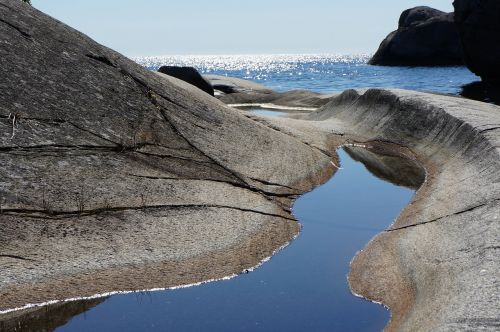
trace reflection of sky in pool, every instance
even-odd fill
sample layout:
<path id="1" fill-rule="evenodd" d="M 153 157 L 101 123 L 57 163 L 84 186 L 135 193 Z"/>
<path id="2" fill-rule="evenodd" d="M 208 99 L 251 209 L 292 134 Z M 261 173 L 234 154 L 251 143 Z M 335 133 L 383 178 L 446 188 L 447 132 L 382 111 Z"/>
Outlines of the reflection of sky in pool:
<path id="1" fill-rule="evenodd" d="M 286 115 L 288 113 L 277 111 L 272 111 L 272 110 L 256 108 L 256 109 L 247 110 L 256 115 L 263 116 L 271 117 L 280 116 Z"/>
<path id="2" fill-rule="evenodd" d="M 257 270 L 230 280 L 211 283 L 191 288 L 141 294 L 116 295 L 85 313 L 75 317 L 57 331 L 375 331 L 382 330 L 389 318 L 389 314 L 383 307 L 353 296 L 348 287 L 346 277 L 351 259 L 376 234 L 387 227 L 411 198 L 413 191 L 379 180 L 367 172 L 362 164 L 355 162 L 343 151 L 339 151 L 343 168 L 324 185 L 298 199 L 292 209 L 303 226 L 302 234 L 286 248 Z"/>

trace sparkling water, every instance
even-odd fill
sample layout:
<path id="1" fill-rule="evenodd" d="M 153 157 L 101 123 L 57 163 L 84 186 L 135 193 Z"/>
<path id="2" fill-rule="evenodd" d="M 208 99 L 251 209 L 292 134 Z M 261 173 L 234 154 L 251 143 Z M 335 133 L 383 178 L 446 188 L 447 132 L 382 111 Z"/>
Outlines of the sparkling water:
<path id="1" fill-rule="evenodd" d="M 461 66 L 439 67 L 385 67 L 368 65 L 369 55 L 220 55 L 198 56 L 167 56 L 143 57 L 135 59 L 138 63 L 152 70 L 157 70 L 161 65 L 192 66 L 196 68 L 203 74 L 214 74 L 231 76 L 251 80 L 262 84 L 277 91 L 284 91 L 296 89 L 305 89 L 320 92 L 338 92 L 351 88 L 386 87 L 452 94 L 460 94 L 463 85 L 480 80 L 465 67 Z"/>

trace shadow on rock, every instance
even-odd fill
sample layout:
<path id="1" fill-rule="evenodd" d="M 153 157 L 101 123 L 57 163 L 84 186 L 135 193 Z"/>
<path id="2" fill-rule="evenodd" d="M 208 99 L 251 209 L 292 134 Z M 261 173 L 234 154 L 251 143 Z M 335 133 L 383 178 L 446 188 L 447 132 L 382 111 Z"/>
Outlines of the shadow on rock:
<path id="1" fill-rule="evenodd" d="M 477 81 L 463 86 L 460 95 L 466 98 L 494 104 L 500 105 L 500 84 L 495 84 L 481 81 Z"/>

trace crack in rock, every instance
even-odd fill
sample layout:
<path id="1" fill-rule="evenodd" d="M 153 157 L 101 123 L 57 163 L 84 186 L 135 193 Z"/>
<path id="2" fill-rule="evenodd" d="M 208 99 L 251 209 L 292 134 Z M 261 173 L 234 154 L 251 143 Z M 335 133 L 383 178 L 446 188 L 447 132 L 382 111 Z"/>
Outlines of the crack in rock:
<path id="1" fill-rule="evenodd" d="M 41 217 L 45 219 L 60 219 L 69 218 L 77 216 L 81 217 L 95 215 L 103 213 L 114 212 L 161 209 L 165 208 L 170 209 L 203 208 L 214 208 L 238 210 L 244 212 L 249 212 L 274 217 L 282 218 L 288 220 L 295 221 L 294 217 L 288 217 L 277 214 L 261 211 L 231 206 L 208 204 L 182 204 L 178 205 L 159 205 L 135 207 L 120 207 L 102 208 L 91 210 L 86 210 L 81 212 L 77 211 L 54 211 L 22 209 L 2 209 L 4 215 L 20 215 L 20 216 L 36 218 Z"/>
<path id="2" fill-rule="evenodd" d="M 404 226 L 396 228 L 385 230 L 385 232 L 391 232 L 401 230 L 418 226 L 425 225 L 431 223 L 433 223 L 442 219 L 466 213 L 474 210 L 488 205 L 497 201 L 500 201 L 500 199 L 495 199 L 472 207 L 471 207 L 464 210 L 460 211 L 447 215 L 436 218 L 431 220 L 409 225 Z"/>
<path id="3" fill-rule="evenodd" d="M 20 260 L 27 261 L 35 261 L 35 260 L 28 258 L 20 256 L 7 254 L 0 254 L 0 257 L 9 258 Z"/>
<path id="4" fill-rule="evenodd" d="M 21 35 L 27 39 L 32 40 L 32 35 L 24 31 L 19 27 L 7 21 L 0 18 L 0 22 L 1 22 L 14 29 L 18 31 Z"/>

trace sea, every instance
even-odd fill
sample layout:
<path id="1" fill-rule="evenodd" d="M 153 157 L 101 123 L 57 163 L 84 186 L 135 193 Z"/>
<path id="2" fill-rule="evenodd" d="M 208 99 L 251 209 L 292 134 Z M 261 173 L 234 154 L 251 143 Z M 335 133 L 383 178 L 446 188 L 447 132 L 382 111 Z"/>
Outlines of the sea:
<path id="1" fill-rule="evenodd" d="M 262 84 L 277 91 L 285 91 L 297 89 L 304 89 L 322 93 L 339 92 L 352 88 L 386 87 L 458 95 L 463 93 L 464 88 L 474 82 L 479 82 L 480 78 L 473 74 L 464 66 L 432 67 L 396 67 L 374 66 L 366 64 L 371 55 L 363 54 L 357 55 L 309 54 L 281 55 L 208 55 L 158 56 L 138 57 L 133 60 L 151 70 L 156 70 L 163 65 L 188 66 L 194 67 L 203 74 L 211 74 L 224 75 L 246 79 Z"/>

